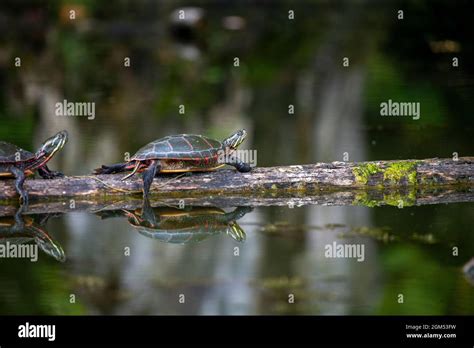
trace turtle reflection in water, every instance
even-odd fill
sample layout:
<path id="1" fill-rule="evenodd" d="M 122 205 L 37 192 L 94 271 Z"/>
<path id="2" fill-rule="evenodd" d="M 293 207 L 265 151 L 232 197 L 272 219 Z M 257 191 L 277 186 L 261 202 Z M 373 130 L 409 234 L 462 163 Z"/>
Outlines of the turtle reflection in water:
<path id="1" fill-rule="evenodd" d="M 464 274 L 466 278 L 470 283 L 470 284 L 474 286 L 474 256 L 471 260 L 464 265 L 463 270 Z"/>
<path id="2" fill-rule="evenodd" d="M 50 256 L 63 263 L 66 259 L 65 253 L 62 248 L 43 228 L 47 221 L 52 216 L 48 214 L 41 214 L 22 217 L 21 210 L 13 217 L 0 217 L 0 244 L 6 244 L 6 243 L 19 245 L 26 244 L 33 241 L 38 245 L 41 250 Z"/>
<path id="3" fill-rule="evenodd" d="M 170 207 L 165 207 L 151 208 L 148 204 L 144 204 L 143 208 L 132 211 L 125 210 L 121 211 L 120 215 L 125 215 L 128 219 L 129 223 L 142 235 L 164 242 L 176 244 L 194 243 L 199 242 L 213 236 L 225 233 L 238 242 L 243 242 L 246 237 L 245 233 L 236 221 L 252 210 L 252 207 L 237 207 L 234 211 L 228 212 L 216 207 L 190 207 L 186 209 L 181 209 Z"/>

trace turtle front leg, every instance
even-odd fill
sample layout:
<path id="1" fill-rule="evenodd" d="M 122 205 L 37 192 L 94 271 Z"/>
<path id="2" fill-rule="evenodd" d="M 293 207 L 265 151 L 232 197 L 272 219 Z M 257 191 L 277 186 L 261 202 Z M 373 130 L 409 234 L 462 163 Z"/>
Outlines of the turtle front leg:
<path id="1" fill-rule="evenodd" d="M 248 213 L 253 211 L 253 207 L 247 206 L 239 206 L 234 210 L 230 212 L 223 215 L 227 221 L 229 221 L 238 220 L 244 216 Z"/>
<path id="2" fill-rule="evenodd" d="M 64 177 L 64 174 L 58 171 L 53 171 L 48 168 L 47 165 L 43 165 L 45 166 L 38 168 L 38 172 L 41 177 L 45 179 L 51 179 Z"/>
<path id="3" fill-rule="evenodd" d="M 251 168 L 249 164 L 242 161 L 236 156 L 234 155 L 232 155 L 226 163 L 227 164 L 233 166 L 240 172 L 250 172 L 251 170 Z"/>
<path id="4" fill-rule="evenodd" d="M 157 172 L 161 171 L 161 166 L 159 161 L 157 160 L 152 160 L 149 165 L 147 169 L 143 172 L 142 176 L 143 182 L 143 197 L 144 199 L 148 199 L 149 191 L 154 178 Z"/>
<path id="5" fill-rule="evenodd" d="M 253 207 L 247 206 L 240 206 L 235 209 L 234 210 L 224 214 L 217 215 L 215 218 L 218 221 L 223 223 L 227 223 L 229 222 L 238 220 L 250 212 L 253 211 Z"/>
<path id="6" fill-rule="evenodd" d="M 22 205 L 27 206 L 28 206 L 28 195 L 26 191 L 23 186 L 26 178 L 25 174 L 23 170 L 14 166 L 10 168 L 11 173 L 15 176 L 15 186 L 16 190 L 20 196 L 20 201 Z"/>

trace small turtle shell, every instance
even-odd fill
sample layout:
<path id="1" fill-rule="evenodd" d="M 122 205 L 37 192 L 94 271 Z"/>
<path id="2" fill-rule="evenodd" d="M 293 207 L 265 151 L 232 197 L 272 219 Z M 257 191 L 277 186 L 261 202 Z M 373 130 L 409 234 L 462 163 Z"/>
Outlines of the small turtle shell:
<path id="1" fill-rule="evenodd" d="M 209 158 L 215 156 L 222 147 L 221 142 L 200 135 L 182 134 L 178 135 L 168 136 L 152 142 L 139 149 L 135 155 L 130 159 L 138 161 L 157 159 L 195 160 L 196 159 Z"/>
<path id="2" fill-rule="evenodd" d="M 19 147 L 13 144 L 8 143 L 0 140 L 0 163 L 10 163 L 21 162 L 30 160 L 34 158 L 34 154 Z"/>

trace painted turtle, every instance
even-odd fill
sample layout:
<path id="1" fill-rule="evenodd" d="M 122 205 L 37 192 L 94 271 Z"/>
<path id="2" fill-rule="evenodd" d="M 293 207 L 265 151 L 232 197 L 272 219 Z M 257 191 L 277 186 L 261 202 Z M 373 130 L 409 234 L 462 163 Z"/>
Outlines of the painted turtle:
<path id="1" fill-rule="evenodd" d="M 128 210 L 112 211 L 97 213 L 103 218 L 119 216 L 123 216 L 127 217 L 130 224 L 141 234 L 147 237 L 168 243 L 181 244 L 199 242 L 213 236 L 223 233 L 229 235 L 235 240 L 242 243 L 246 237 L 245 233 L 236 221 L 252 210 L 252 207 L 239 207 L 232 211 L 227 213 L 221 209 L 216 207 L 190 207 L 186 209 L 181 209 L 170 207 L 163 207 L 151 208 L 149 204 L 145 203 L 141 209 L 137 209 L 133 211 Z"/>
<path id="2" fill-rule="evenodd" d="M 180 244 L 199 242 L 216 235 L 224 233 L 230 236 L 235 240 L 242 243 L 246 238 L 245 233 L 236 221 L 253 209 L 249 207 L 238 207 L 234 211 L 227 213 L 221 209 L 214 207 L 193 207 L 187 210 L 163 207 L 153 209 L 152 213 L 141 210 L 137 210 L 133 212 L 128 211 L 125 213 L 128 218 L 129 223 L 142 235 L 167 243 Z"/>
<path id="3" fill-rule="evenodd" d="M 237 148 L 244 140 L 247 134 L 245 130 L 239 130 L 221 142 L 199 135 L 185 134 L 168 136 L 150 143 L 141 148 L 128 162 L 115 164 L 107 166 L 105 165 L 95 170 L 94 174 L 109 174 L 133 170 L 133 171 L 122 179 L 124 180 L 138 172 L 143 172 L 143 192 L 144 198 L 148 197 L 149 190 L 155 174 L 160 173 L 168 173 L 200 171 L 211 171 L 221 167 L 227 164 L 233 166 L 240 172 L 247 172 L 251 170 L 250 165 L 241 161 L 234 153 Z"/>
<path id="4" fill-rule="evenodd" d="M 0 217 L 0 244 L 6 244 L 6 243 L 18 245 L 29 243 L 33 240 L 40 249 L 48 255 L 53 257 L 60 262 L 64 262 L 66 258 L 65 254 L 60 244 L 55 241 L 43 228 L 50 216 L 49 214 L 41 214 L 23 217 L 21 216 L 21 208 L 14 217 Z"/>
<path id="5" fill-rule="evenodd" d="M 23 186 L 26 176 L 31 175 L 38 171 L 41 177 L 46 179 L 50 179 L 64 176 L 59 172 L 51 171 L 47 166 L 47 162 L 53 157 L 55 153 L 61 149 L 67 141 L 68 135 L 66 131 L 62 131 L 46 140 L 36 152 L 32 153 L 7 142 L 0 141 L 0 177 L 15 177 L 15 187 L 20 196 L 21 201 L 24 205 L 28 205 L 28 195 Z"/>

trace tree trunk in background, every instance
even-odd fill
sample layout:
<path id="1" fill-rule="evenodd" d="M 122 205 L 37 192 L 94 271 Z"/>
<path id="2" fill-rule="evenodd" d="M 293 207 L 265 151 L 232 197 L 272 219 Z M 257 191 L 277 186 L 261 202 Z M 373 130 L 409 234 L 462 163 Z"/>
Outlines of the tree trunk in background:
<path id="1" fill-rule="evenodd" d="M 364 102 L 363 97 L 365 74 L 365 66 L 355 65 L 347 47 L 347 37 L 351 37 L 358 26 L 354 23 L 362 15 L 349 5 L 341 15 L 345 20 L 338 19 L 328 31 L 326 39 L 321 46 L 314 62 L 317 87 L 314 100 L 315 120 L 313 127 L 314 155 L 316 161 L 342 161 L 346 151 L 351 161 L 364 161 L 367 157 L 365 134 L 359 130 L 363 122 Z M 337 299 L 328 303 L 316 301 L 315 305 L 321 310 L 321 314 L 349 314 L 351 310 L 347 303 L 368 306 L 359 302 L 365 299 L 375 299 L 376 272 L 367 275 L 368 270 L 376 269 L 375 257 L 366 257 L 366 262 L 373 262 L 369 267 L 355 267 L 352 259 L 329 259 L 325 257 L 325 245 L 334 243 L 346 243 L 347 241 L 340 239 L 336 231 L 326 230 L 320 233 L 308 232 L 307 259 L 309 263 L 300 270 L 302 274 L 310 270 L 319 281 L 311 285 L 321 294 L 329 294 Z M 372 210 L 352 207 L 331 207 L 311 206 L 308 211 L 307 224 L 325 225 L 330 223 L 371 227 L 372 223 Z M 376 246 L 372 241 L 366 242 L 365 252 L 371 256 L 376 255 Z M 350 67 L 342 67 L 343 57 L 349 57 Z M 331 281 L 339 277 L 349 280 L 347 284 Z M 355 294 L 363 294 L 359 299 L 343 300 Z M 360 243 L 364 241 L 356 237 L 351 243 Z M 358 280 L 354 279 L 357 274 Z"/>

